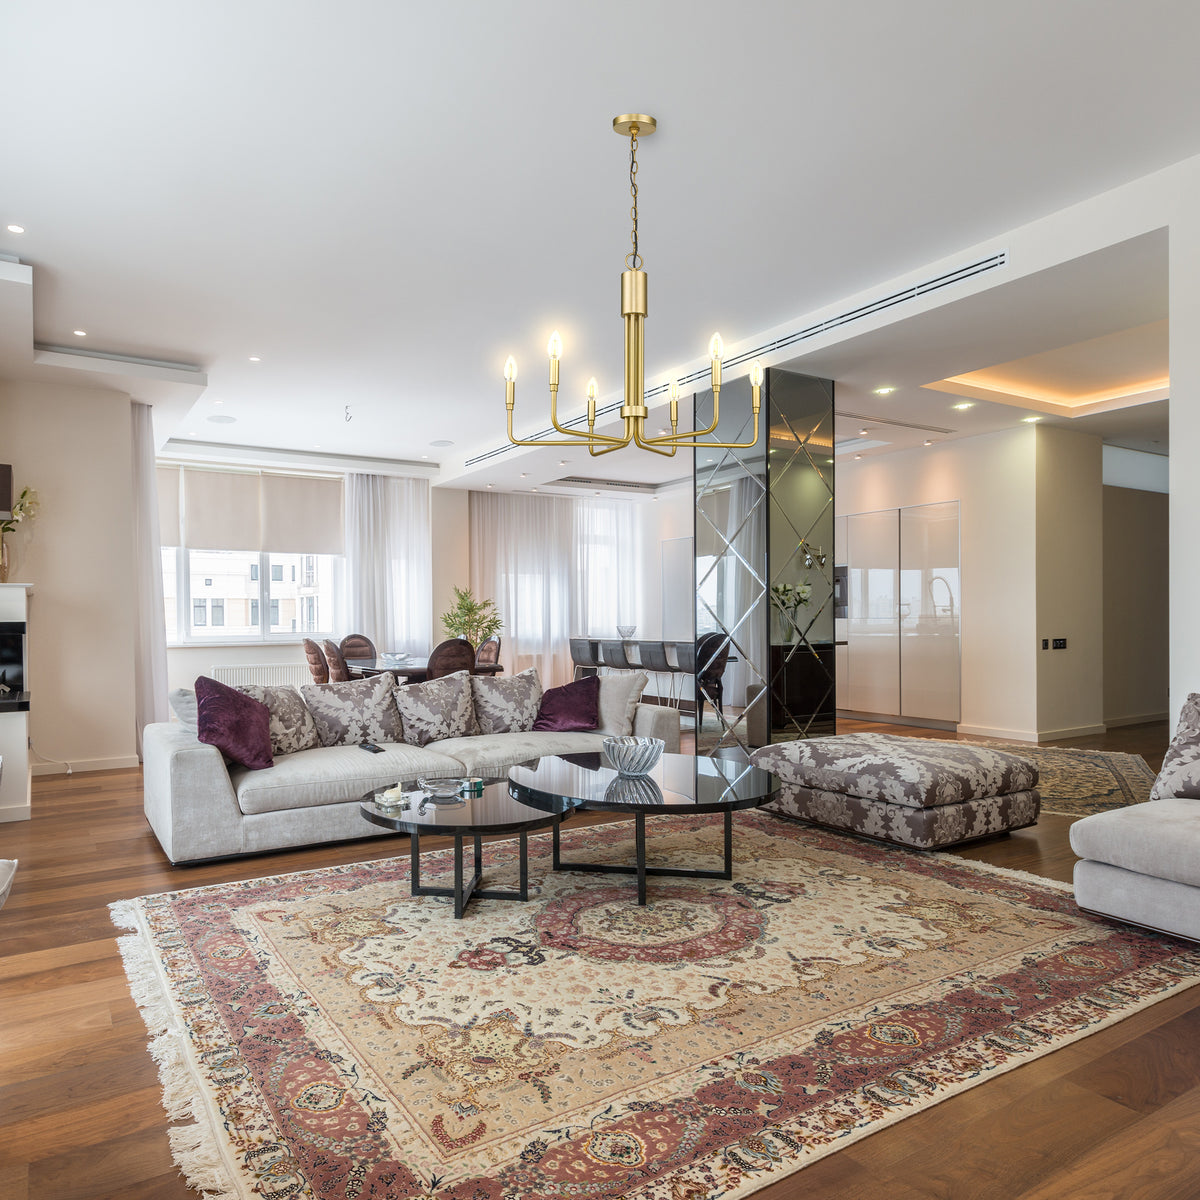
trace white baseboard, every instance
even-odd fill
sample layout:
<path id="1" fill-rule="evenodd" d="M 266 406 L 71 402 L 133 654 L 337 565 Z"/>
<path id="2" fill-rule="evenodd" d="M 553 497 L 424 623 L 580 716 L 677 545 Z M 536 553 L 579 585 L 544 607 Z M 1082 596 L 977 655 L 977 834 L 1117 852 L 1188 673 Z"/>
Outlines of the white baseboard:
<path id="1" fill-rule="evenodd" d="M 956 722 L 945 720 L 880 714 L 840 708 L 836 710 L 836 717 L 870 722 L 922 728 L 927 728 L 953 732 L 959 727 Z"/>
<path id="2" fill-rule="evenodd" d="M 958 724 L 958 730 L 960 734 L 991 738 L 998 740 L 1026 742 L 1035 744 L 1038 740 L 1038 735 L 1036 731 L 1028 730 L 1016 730 Z"/>
<path id="3" fill-rule="evenodd" d="M 72 772 L 115 770 L 139 767 L 140 761 L 136 755 L 82 760 L 72 760 L 69 764 Z M 32 764 L 31 773 L 36 776 L 47 775 L 66 775 L 66 763 L 45 762 Z"/>
<path id="4" fill-rule="evenodd" d="M 31 807 L 28 805 L 11 805 L 0 808 L 0 823 L 14 822 L 18 821 L 29 820 L 31 816 Z"/>
<path id="5" fill-rule="evenodd" d="M 1106 728 L 1110 728 L 1156 722 L 1169 720 L 1169 711 L 1158 712 L 1143 714 L 1118 717 L 1105 717 Z"/>
<path id="6" fill-rule="evenodd" d="M 1066 728 L 1054 730 L 1040 730 L 1037 737 L 1038 742 L 1054 741 L 1069 738 L 1089 736 L 1106 733 L 1106 727 L 1103 723 L 1083 726 Z"/>

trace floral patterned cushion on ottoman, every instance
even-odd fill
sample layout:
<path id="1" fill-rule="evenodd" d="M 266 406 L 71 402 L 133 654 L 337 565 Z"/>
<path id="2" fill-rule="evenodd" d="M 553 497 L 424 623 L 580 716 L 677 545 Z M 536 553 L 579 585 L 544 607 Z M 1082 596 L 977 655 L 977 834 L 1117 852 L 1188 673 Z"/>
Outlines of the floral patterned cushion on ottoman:
<path id="1" fill-rule="evenodd" d="M 783 782 L 819 791 L 917 808 L 925 808 L 1033 790 L 1040 779 L 1037 767 L 1027 759 L 983 745 L 881 734 L 865 733 L 804 740 L 763 747 L 750 754 L 754 765 L 778 775 Z"/>
<path id="2" fill-rule="evenodd" d="M 1161 769 L 1152 789 L 1150 801 L 1171 797 L 1200 798 L 1200 693 L 1192 693 L 1188 697 L 1182 709 L 1176 731 L 1164 758 Z"/>

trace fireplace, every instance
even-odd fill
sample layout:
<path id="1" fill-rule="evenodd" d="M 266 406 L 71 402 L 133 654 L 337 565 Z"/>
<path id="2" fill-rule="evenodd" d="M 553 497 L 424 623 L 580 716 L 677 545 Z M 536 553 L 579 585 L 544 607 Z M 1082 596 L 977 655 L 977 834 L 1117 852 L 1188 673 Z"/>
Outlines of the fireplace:
<path id="1" fill-rule="evenodd" d="M 22 622 L 0 622 L 0 711 L 27 711 L 30 706 L 28 693 L 25 688 L 26 672 L 26 624 Z"/>

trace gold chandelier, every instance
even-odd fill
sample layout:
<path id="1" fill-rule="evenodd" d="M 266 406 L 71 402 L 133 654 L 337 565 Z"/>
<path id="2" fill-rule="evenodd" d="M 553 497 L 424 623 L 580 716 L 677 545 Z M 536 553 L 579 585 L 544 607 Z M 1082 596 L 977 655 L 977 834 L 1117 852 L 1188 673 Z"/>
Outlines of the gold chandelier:
<path id="1" fill-rule="evenodd" d="M 597 383 L 593 377 L 587 385 L 587 432 L 569 429 L 557 421 L 557 400 L 562 342 L 556 330 L 548 342 L 551 424 L 564 439 L 519 439 L 512 434 L 517 363 L 508 355 L 504 367 L 509 442 L 522 446 L 587 446 L 592 456 L 609 453 L 629 445 L 672 457 L 679 447 L 749 448 L 758 442 L 760 403 L 763 368 L 757 360 L 750 365 L 749 378 L 752 388 L 753 434 L 747 442 L 701 441 L 718 427 L 723 345 L 719 333 L 714 333 L 709 344 L 714 419 L 705 429 L 678 433 L 678 381 L 673 379 L 669 386 L 671 433 L 649 436 L 644 425 L 649 414 L 644 395 L 644 323 L 647 313 L 647 279 L 638 245 L 637 145 L 639 135 L 648 136 L 656 130 L 656 119 L 643 114 L 622 114 L 613 120 L 614 132 L 630 138 L 630 188 L 632 200 L 632 248 L 621 276 L 621 308 L 625 329 L 624 372 L 624 403 L 619 412 L 625 426 L 621 436 L 595 433 Z"/>

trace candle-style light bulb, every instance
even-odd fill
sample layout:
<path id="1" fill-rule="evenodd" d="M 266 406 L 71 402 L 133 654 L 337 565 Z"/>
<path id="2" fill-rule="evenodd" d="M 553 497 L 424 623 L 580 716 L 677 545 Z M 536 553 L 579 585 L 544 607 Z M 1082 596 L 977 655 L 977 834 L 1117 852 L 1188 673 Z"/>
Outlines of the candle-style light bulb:
<path id="1" fill-rule="evenodd" d="M 595 424 L 596 405 L 596 397 L 598 389 L 596 380 L 593 376 L 588 382 L 586 391 L 587 395 L 587 411 L 589 428 Z"/>
<path id="2" fill-rule="evenodd" d="M 668 393 L 670 401 L 670 420 L 673 431 L 677 428 L 678 422 L 678 406 L 679 384 L 677 379 L 672 379 L 669 384 Z"/>
<path id="3" fill-rule="evenodd" d="M 508 382 L 515 382 L 517 375 L 517 364 L 515 359 L 511 354 L 505 359 L 504 370 L 504 379 Z"/>
<path id="4" fill-rule="evenodd" d="M 506 383 L 506 395 L 505 399 L 511 436 L 512 413 L 514 408 L 515 398 L 515 382 L 517 375 L 517 365 L 514 357 L 510 355 L 505 359 L 504 370 L 504 376 Z"/>
<path id="5" fill-rule="evenodd" d="M 759 388 L 763 381 L 764 373 L 760 362 L 756 360 L 750 365 L 749 378 L 752 387 Z"/>
<path id="6" fill-rule="evenodd" d="M 711 358 L 715 360 L 721 360 L 723 353 L 723 343 L 719 332 L 714 332 L 709 344 L 709 353 Z"/>
<path id="7" fill-rule="evenodd" d="M 562 344 L 561 337 L 556 329 L 551 335 L 548 342 L 547 349 L 548 354 L 551 359 L 560 359 L 562 352 Z"/>
<path id="8" fill-rule="evenodd" d="M 677 379 L 673 379 L 669 382 L 668 391 L 668 396 L 671 401 L 677 401 L 679 396 L 679 384 Z"/>

